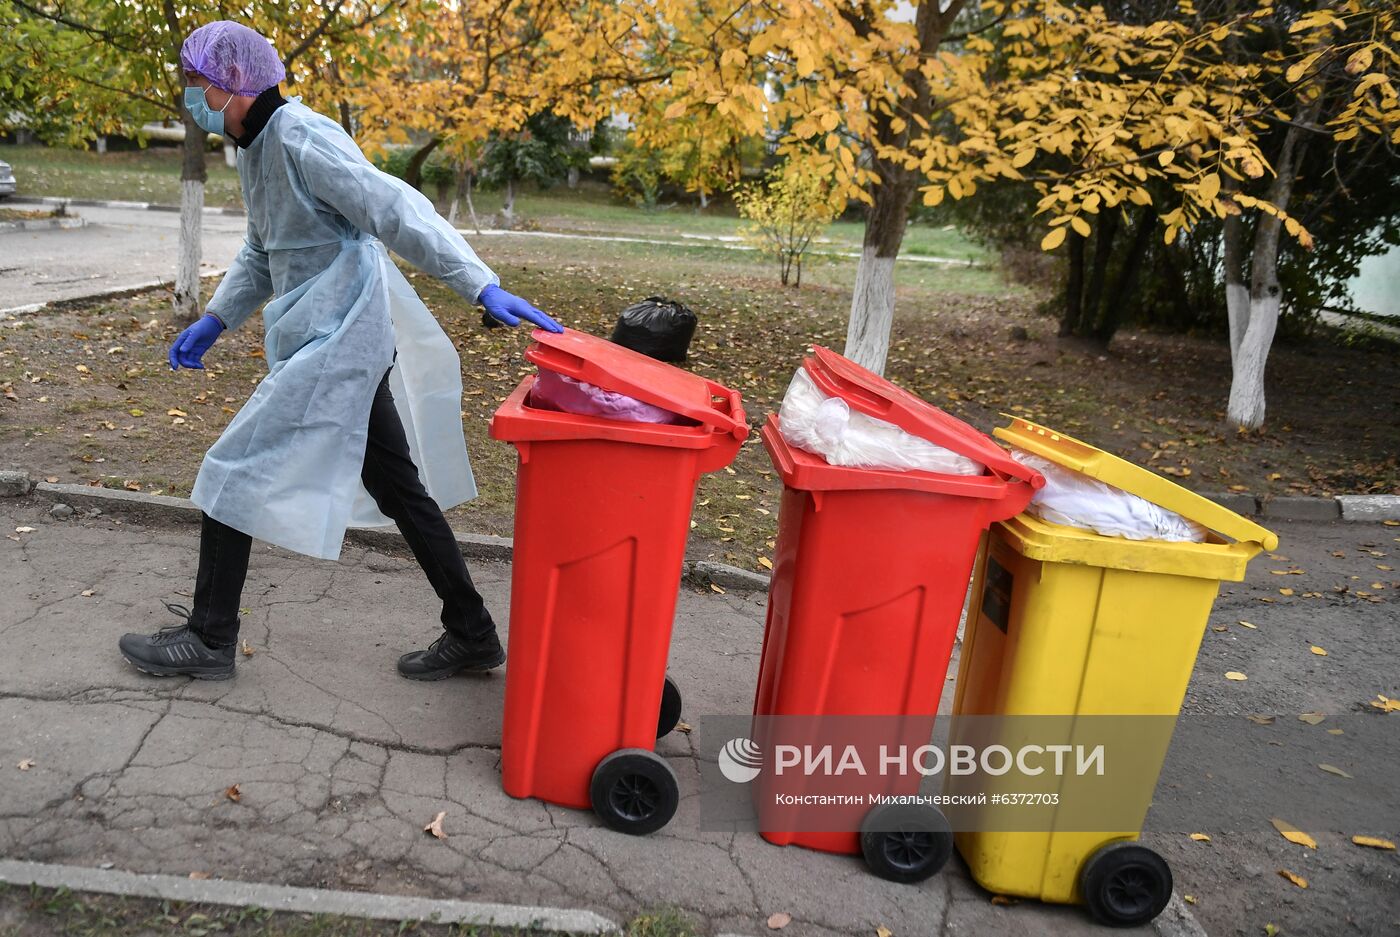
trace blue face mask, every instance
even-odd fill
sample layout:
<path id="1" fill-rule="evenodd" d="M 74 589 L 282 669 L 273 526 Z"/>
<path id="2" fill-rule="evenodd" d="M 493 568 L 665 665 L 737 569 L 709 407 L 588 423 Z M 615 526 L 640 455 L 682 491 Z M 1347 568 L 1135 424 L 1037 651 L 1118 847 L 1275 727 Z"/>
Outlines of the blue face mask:
<path id="1" fill-rule="evenodd" d="M 196 124 L 209 133 L 224 135 L 224 111 L 232 99 L 231 95 L 222 109 L 215 111 L 209 107 L 205 89 L 197 86 L 191 86 L 184 89 L 184 103 Z"/>

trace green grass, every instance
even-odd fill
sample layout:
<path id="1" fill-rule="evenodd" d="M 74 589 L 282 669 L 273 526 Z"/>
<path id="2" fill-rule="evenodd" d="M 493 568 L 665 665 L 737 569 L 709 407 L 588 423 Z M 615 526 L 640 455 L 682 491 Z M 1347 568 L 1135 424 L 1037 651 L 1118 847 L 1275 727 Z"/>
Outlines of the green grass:
<path id="1" fill-rule="evenodd" d="M 23 196 L 54 196 L 179 204 L 181 155 L 177 146 L 153 146 L 140 151 L 99 153 L 72 149 L 24 145 L 0 147 L 0 158 L 12 165 L 18 184 L 17 194 Z M 213 207 L 240 207 L 242 203 L 236 171 L 225 166 L 222 152 L 210 152 L 207 157 L 208 179 L 205 196 L 206 205 Z"/>
<path id="2" fill-rule="evenodd" d="M 80 893 L 68 890 L 0 885 L 0 937 L 149 937 L 156 934 L 177 937 L 403 937 L 531 937 L 545 932 L 528 929 L 439 924 L 427 921 L 375 921 L 321 914 L 305 914 Z M 674 910 L 664 909 L 639 915 L 626 924 L 623 937 L 694 937 L 699 933 L 692 922 Z"/>

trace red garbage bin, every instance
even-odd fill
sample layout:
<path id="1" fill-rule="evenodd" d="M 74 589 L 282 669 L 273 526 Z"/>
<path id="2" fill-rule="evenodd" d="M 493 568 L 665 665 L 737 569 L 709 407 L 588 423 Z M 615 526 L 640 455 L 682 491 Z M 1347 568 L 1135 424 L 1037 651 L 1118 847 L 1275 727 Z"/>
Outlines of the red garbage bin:
<path id="1" fill-rule="evenodd" d="M 668 823 L 678 804 L 677 780 L 671 768 L 653 750 L 656 739 L 673 729 L 680 716 L 680 695 L 665 670 L 692 506 L 699 477 L 731 462 L 749 431 L 738 392 L 593 336 L 570 330 L 557 334 L 536 330 L 525 357 L 539 366 L 680 414 L 692 425 L 634 423 L 534 408 L 527 401 L 536 377 L 527 377 L 496 411 L 489 429 L 493 438 L 513 443 L 519 452 L 508 655 L 502 741 L 502 782 L 506 793 L 594 811 L 612 828 L 635 834 L 652 832 Z"/>
<path id="2" fill-rule="evenodd" d="M 1044 480 L 975 429 L 834 352 L 818 346 L 802 365 L 825 395 L 987 466 L 979 476 L 842 467 L 789 445 L 781 435 L 778 416 L 772 414 L 760 434 L 784 485 L 754 714 L 756 728 L 768 716 L 828 717 L 903 716 L 921 720 L 866 720 L 861 731 L 897 738 L 912 729 L 931 732 L 980 538 L 991 523 L 1019 513 Z M 811 806 L 774 807 L 773 784 L 789 790 L 804 781 L 761 779 L 754 789 L 762 837 L 774 843 L 865 856 L 873 871 L 888 878 L 913 882 L 934 874 L 952 853 L 952 834 L 940 812 L 932 805 L 885 805 L 847 815 L 861 826 L 814 831 Z M 820 737 L 822 720 L 806 720 L 803 732 Z M 836 816 L 827 810 L 819 823 Z"/>

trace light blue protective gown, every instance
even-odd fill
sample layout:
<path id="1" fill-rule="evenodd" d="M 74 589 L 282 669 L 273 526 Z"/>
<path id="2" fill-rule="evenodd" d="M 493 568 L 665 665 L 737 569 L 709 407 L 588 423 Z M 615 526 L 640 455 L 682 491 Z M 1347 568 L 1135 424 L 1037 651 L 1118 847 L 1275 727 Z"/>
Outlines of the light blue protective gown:
<path id="1" fill-rule="evenodd" d="M 414 459 L 427 490 L 444 510 L 476 496 L 462 430 L 460 362 L 454 346 L 387 254 L 386 246 L 471 301 L 498 279 L 419 191 L 373 167 L 340 125 L 293 100 L 277 109 L 249 148 L 239 151 L 239 175 L 249 220 L 246 241 L 207 307 L 233 330 L 271 297 L 263 312 L 268 375 L 205 456 L 191 500 L 209 516 L 256 538 L 313 557 L 337 559 L 347 526 L 388 526 L 360 481 L 370 408 L 377 386 L 398 353 L 390 383 Z"/>

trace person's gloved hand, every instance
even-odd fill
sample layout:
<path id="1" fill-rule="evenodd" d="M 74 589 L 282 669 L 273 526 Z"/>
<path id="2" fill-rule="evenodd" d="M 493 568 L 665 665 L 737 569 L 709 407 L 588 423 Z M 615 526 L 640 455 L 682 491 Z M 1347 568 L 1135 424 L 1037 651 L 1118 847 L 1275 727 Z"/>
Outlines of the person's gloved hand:
<path id="1" fill-rule="evenodd" d="M 555 333 L 563 332 L 563 326 L 525 300 L 492 284 L 483 288 L 478 297 L 478 301 L 490 317 L 508 326 L 515 327 L 523 320 Z"/>
<path id="2" fill-rule="evenodd" d="M 182 367 L 193 369 L 203 369 L 201 358 L 224 330 L 223 322 L 214 315 L 206 314 L 181 332 L 172 345 L 169 352 L 169 361 L 172 371 Z"/>

